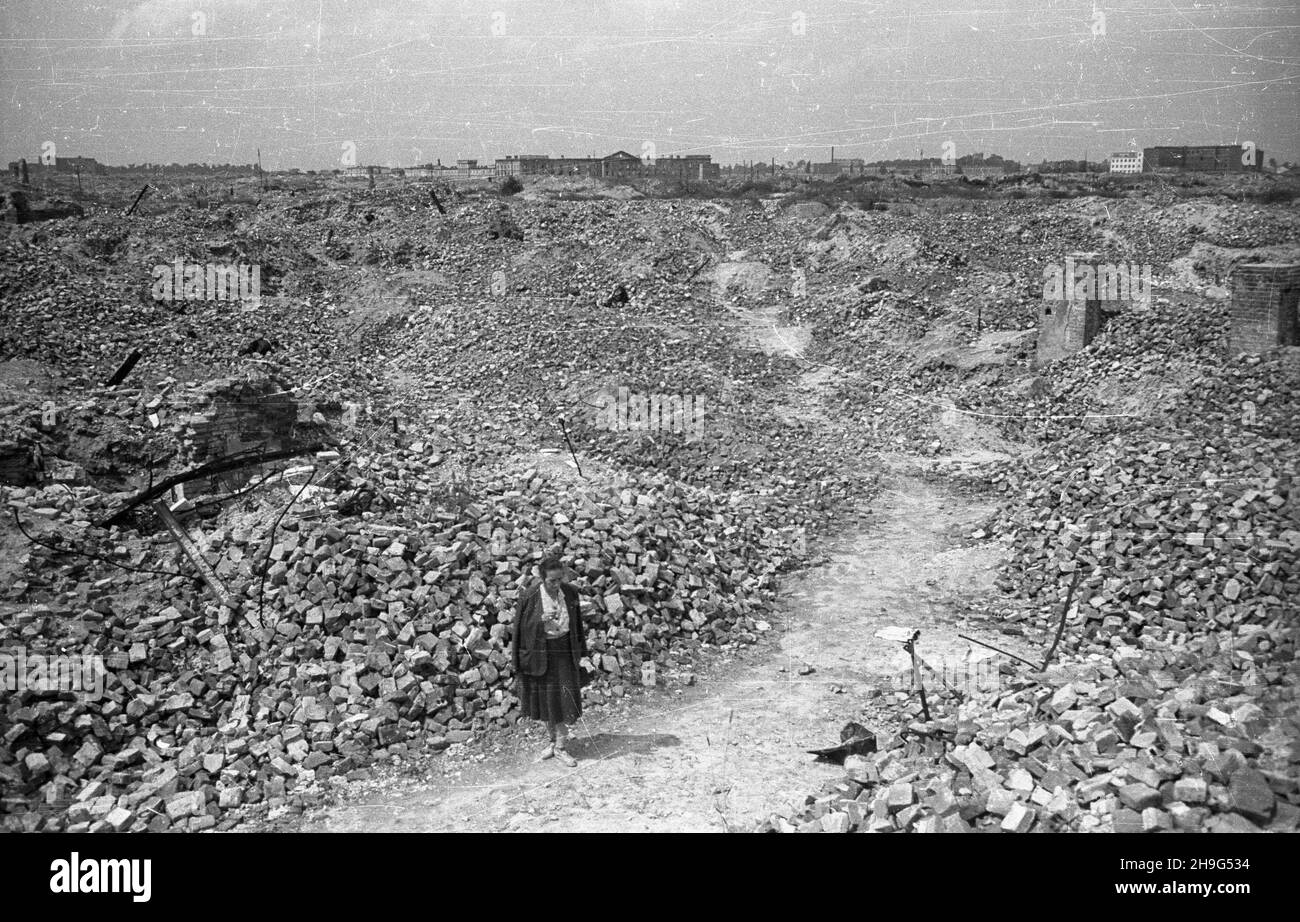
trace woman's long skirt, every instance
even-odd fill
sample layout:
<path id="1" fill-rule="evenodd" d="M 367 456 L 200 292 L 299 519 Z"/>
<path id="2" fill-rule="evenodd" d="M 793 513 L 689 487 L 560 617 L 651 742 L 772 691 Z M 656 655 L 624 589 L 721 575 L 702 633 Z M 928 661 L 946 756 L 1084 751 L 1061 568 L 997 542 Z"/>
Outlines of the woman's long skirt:
<path id="1" fill-rule="evenodd" d="M 573 660 L 569 634 L 556 638 L 546 638 L 547 670 L 542 676 L 518 675 L 518 692 L 522 716 L 550 723 L 574 723 L 581 714 L 581 688 L 580 677 Z"/>

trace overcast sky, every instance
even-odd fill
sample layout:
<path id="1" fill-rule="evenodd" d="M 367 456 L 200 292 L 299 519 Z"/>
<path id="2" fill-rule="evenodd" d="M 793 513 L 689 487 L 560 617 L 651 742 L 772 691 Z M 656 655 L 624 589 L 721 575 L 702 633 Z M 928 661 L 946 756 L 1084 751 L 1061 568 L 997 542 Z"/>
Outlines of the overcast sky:
<path id="1" fill-rule="evenodd" d="M 144 3 L 73 0 L 4 0 L 0 15 L 0 132 L 3 160 L 37 157 L 48 140 L 60 156 L 93 156 L 106 163 L 252 162 L 259 146 L 267 168 L 338 168 L 354 144 L 357 163 L 390 165 L 533 152 L 555 155 L 711 153 L 717 161 L 827 159 L 830 153 L 874 159 L 944 153 L 996 152 L 1028 163 L 1157 145 L 1252 141 L 1277 161 L 1300 160 L 1300 4 L 1293 0 L 1138 0 L 1097 3 L 1062 0 L 788 0 L 150 0 Z"/>

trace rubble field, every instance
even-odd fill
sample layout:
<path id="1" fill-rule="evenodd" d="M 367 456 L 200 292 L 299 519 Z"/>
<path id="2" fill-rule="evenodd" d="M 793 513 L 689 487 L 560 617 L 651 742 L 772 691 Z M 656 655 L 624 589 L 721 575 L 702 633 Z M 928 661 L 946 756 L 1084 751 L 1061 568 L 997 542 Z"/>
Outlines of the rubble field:
<path id="1" fill-rule="evenodd" d="M 861 722 L 832 778 L 809 765 L 809 795 L 780 808 L 755 795 L 727 827 L 778 831 L 1293 831 L 1300 822 L 1296 633 L 1300 591 L 1300 348 L 1229 354 L 1227 277 L 1236 264 L 1300 258 L 1300 216 L 1287 195 L 1246 197 L 1237 178 L 1192 187 L 1088 177 L 916 189 L 897 184 L 692 192 L 546 180 L 509 197 L 488 189 L 439 190 L 438 208 L 424 185 L 295 177 L 278 188 L 163 189 L 131 213 L 105 193 L 58 211 L 27 192 L 35 219 L 0 229 L 0 653 L 102 662 L 95 691 L 7 686 L 0 699 L 0 826 L 13 831 L 190 831 L 277 827 L 406 767 L 414 772 L 519 734 L 508 643 L 515 602 L 546 553 L 561 552 L 584 599 L 592 713 L 649 707 L 722 656 L 766 669 L 825 566 L 870 568 L 878 543 L 852 557 L 828 549 L 883 526 L 872 507 L 935 520 L 935 509 L 885 503 L 881 492 L 924 481 L 961 530 L 917 551 L 976 579 L 978 589 L 898 606 L 898 618 L 927 615 L 918 649 L 926 702 L 882 660 L 844 680 L 853 694 L 803 700 L 834 723 Z M 1048 364 L 1034 361 L 1045 267 L 1087 251 L 1153 269 L 1153 298 L 1125 306 L 1085 349 Z M 849 584 L 848 590 L 887 600 L 902 584 Z M 979 683 L 950 676 L 955 661 L 982 664 Z M 814 747 L 792 737 L 764 758 Z M 222 298 L 204 272 L 230 269 Z"/>

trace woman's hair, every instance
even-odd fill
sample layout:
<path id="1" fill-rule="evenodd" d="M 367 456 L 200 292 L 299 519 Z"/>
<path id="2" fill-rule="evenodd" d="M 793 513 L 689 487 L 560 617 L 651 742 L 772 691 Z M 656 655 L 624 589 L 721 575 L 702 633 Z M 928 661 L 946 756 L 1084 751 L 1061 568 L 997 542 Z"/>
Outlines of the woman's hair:
<path id="1" fill-rule="evenodd" d="M 565 567 L 561 559 L 558 555 L 548 555 L 540 561 L 537 568 L 539 575 L 544 577 L 547 572 L 558 570 L 564 571 Z"/>

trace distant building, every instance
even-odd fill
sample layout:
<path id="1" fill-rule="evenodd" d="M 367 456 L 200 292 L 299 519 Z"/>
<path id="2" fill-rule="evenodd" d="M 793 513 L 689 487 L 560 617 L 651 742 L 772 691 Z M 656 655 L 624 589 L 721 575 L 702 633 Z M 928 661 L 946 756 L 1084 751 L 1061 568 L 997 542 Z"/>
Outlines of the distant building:
<path id="1" fill-rule="evenodd" d="M 1001 166 L 987 165 L 962 165 L 957 168 L 959 173 L 965 178 L 974 180 L 1000 177 L 1006 174 L 1005 168 Z"/>
<path id="2" fill-rule="evenodd" d="M 940 180 L 961 177 L 974 180 L 993 178 L 1021 171 L 1020 162 L 1005 159 L 995 154 L 975 153 L 956 158 L 931 157 L 922 159 L 905 159 L 883 160 L 865 164 L 859 170 L 855 164 L 852 172 L 916 177 L 928 180 Z"/>
<path id="3" fill-rule="evenodd" d="M 598 165 L 601 161 L 595 157 L 580 158 L 561 157 L 553 158 L 548 155 L 530 154 L 521 154 L 496 159 L 495 170 L 497 178 L 547 175 L 560 176 L 599 175 Z"/>
<path id="4" fill-rule="evenodd" d="M 638 161 L 636 167 L 642 174 L 665 178 L 672 178 L 698 181 L 716 179 L 721 175 L 721 168 L 711 162 L 711 154 L 697 155 L 673 155 L 658 157 L 645 164 Z"/>
<path id="5" fill-rule="evenodd" d="M 52 170 L 58 173 L 65 173 L 89 175 L 99 175 L 106 173 L 106 167 L 93 158 L 85 157 L 57 157 L 52 165 L 43 164 L 39 155 L 27 161 L 29 173 L 34 173 L 46 170 Z M 16 174 L 20 168 L 18 161 L 9 162 L 9 168 L 11 172 Z"/>
<path id="6" fill-rule="evenodd" d="M 1141 173 L 1143 169 L 1144 154 L 1140 151 L 1114 152 L 1109 159 L 1109 173 Z"/>
<path id="7" fill-rule="evenodd" d="M 1147 148 L 1143 150 L 1143 171 L 1150 172 L 1193 171 L 1220 172 L 1235 172 L 1260 171 L 1265 151 L 1244 145 L 1243 144 Z"/>
<path id="8" fill-rule="evenodd" d="M 538 154 L 519 154 L 496 159 L 495 165 L 497 177 L 503 179 L 510 176 L 518 177 L 536 175 L 542 175 L 548 173 L 546 165 L 549 160 L 548 155 Z"/>
<path id="9" fill-rule="evenodd" d="M 454 174 L 448 178 L 458 182 L 469 182 L 494 179 L 496 172 L 495 165 L 480 165 L 476 159 L 461 158 L 457 160 Z"/>
<path id="10" fill-rule="evenodd" d="M 823 176 L 858 175 L 866 172 L 865 161 L 861 158 L 836 158 L 826 162 L 817 163 L 811 162 L 806 165 L 805 172 L 812 175 Z"/>
<path id="11" fill-rule="evenodd" d="M 439 159 L 436 163 L 429 163 L 405 168 L 405 178 L 410 179 L 427 179 L 449 181 L 455 181 L 458 176 L 458 167 L 443 165 Z"/>
<path id="12" fill-rule="evenodd" d="M 936 158 L 922 160 L 913 160 L 901 159 L 889 161 L 881 161 L 879 172 L 905 176 L 921 176 L 923 173 L 936 176 L 943 175 L 951 175 L 954 171 L 954 167 L 950 164 L 944 164 Z"/>
<path id="13" fill-rule="evenodd" d="M 630 153 L 620 150 L 601 158 L 560 158 L 551 161 L 558 175 L 583 175 L 601 178 L 618 178 L 636 174 L 642 166 L 642 161 Z"/>
<path id="14" fill-rule="evenodd" d="M 104 167 L 93 158 L 85 157 L 57 157 L 53 168 L 58 172 L 90 174 L 104 174 Z"/>
<path id="15" fill-rule="evenodd" d="M 711 155 L 673 155 L 643 159 L 625 151 L 620 150 L 603 157 L 553 157 L 539 154 L 518 154 L 496 159 L 495 174 L 498 178 L 550 175 L 557 176 L 585 176 L 597 178 L 616 178 L 632 176 L 653 176 L 695 180 L 717 179 L 720 174 L 720 167 L 711 161 Z"/>
<path id="16" fill-rule="evenodd" d="M 945 178 L 957 175 L 957 169 L 954 164 L 938 162 L 939 163 L 928 163 L 921 166 L 917 171 L 922 178 L 929 179 Z"/>
<path id="17" fill-rule="evenodd" d="M 972 180 L 980 180 L 999 177 L 1005 175 L 1006 171 L 1002 166 L 962 164 L 958 165 L 941 163 L 924 165 L 919 170 L 920 177 L 929 180 L 963 177 Z"/>

